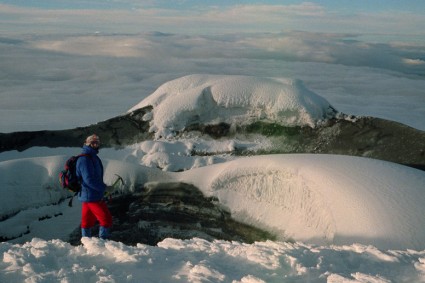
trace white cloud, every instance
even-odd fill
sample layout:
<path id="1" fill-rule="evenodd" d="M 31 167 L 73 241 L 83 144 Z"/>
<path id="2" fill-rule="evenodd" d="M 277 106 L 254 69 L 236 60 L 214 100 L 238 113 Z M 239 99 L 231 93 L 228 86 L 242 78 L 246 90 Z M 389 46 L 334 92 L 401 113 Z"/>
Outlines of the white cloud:
<path id="1" fill-rule="evenodd" d="M 371 115 L 393 119 L 420 128 L 425 116 L 425 107 L 423 93 L 425 82 L 421 77 L 412 75 L 425 73 L 425 66 L 417 61 L 407 61 L 403 59 L 420 60 L 425 57 L 420 45 L 404 45 L 374 44 L 352 40 L 345 34 L 324 34 L 294 32 L 271 34 L 267 33 L 212 36 L 197 36 L 150 33 L 134 35 L 32 36 L 0 38 L 0 132 L 17 130 L 58 129 L 86 125 L 121 114 L 150 94 L 163 83 L 182 76 L 196 73 L 301 78 L 308 87 L 324 97 L 339 110 L 352 114 Z M 50 116 L 61 117 L 53 122 Z"/>
<path id="2" fill-rule="evenodd" d="M 122 57 L 142 57 L 145 55 L 144 50 L 152 50 L 152 42 L 143 38 L 138 37 L 118 36 L 79 36 L 77 37 L 69 37 L 52 40 L 42 40 L 34 42 L 33 46 L 38 49 L 82 55 L 89 56 L 99 56 Z"/>
<path id="3" fill-rule="evenodd" d="M 194 36 L 153 33 L 149 33 L 134 35 L 94 35 L 51 37 L 38 37 L 28 43 L 32 46 L 39 49 L 88 56 L 94 55 L 101 56 L 120 57 L 169 58 L 194 58 L 198 59 L 219 58 L 236 58 L 267 59 L 292 61 L 331 63 L 352 66 L 364 66 L 391 70 L 404 73 L 421 75 L 425 73 L 425 68 L 421 68 L 422 59 L 425 55 L 424 46 L 412 45 L 414 46 L 370 43 L 357 40 L 355 35 L 345 34 L 297 32 L 287 32 L 285 33 L 268 33 L 202 36 Z"/>
<path id="4" fill-rule="evenodd" d="M 410 65 L 423 65 L 425 64 L 425 60 L 419 59 L 414 59 L 404 58 L 403 61 L 405 64 Z"/>

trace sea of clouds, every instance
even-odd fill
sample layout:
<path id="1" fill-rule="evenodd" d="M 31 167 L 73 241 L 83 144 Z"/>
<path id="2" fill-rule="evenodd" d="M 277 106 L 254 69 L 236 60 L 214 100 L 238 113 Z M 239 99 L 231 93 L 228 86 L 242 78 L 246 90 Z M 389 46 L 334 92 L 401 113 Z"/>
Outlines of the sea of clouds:
<path id="1" fill-rule="evenodd" d="M 20 35 L 0 37 L 0 132 L 68 128 L 90 124 L 122 114 L 167 81 L 189 74 L 252 75 L 258 77 L 287 77 L 301 79 L 309 89 L 326 98 L 338 111 L 358 115 L 371 115 L 398 121 L 419 129 L 425 129 L 421 122 L 425 116 L 425 97 L 423 93 L 425 86 L 425 52 L 420 44 L 402 42 L 378 43 L 365 42 L 354 34 L 314 33 L 310 32 L 246 33 L 202 36 L 150 32 L 137 34 L 106 34 L 96 33 L 65 35 Z"/>

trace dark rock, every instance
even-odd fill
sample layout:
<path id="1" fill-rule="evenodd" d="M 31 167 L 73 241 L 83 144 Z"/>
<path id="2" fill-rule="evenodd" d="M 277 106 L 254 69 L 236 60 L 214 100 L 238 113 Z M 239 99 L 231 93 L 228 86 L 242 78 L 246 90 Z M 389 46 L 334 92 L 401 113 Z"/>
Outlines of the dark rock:
<path id="1" fill-rule="evenodd" d="M 266 151 L 259 152 L 239 151 L 239 155 L 294 153 L 335 154 L 366 157 L 388 161 L 406 165 L 423 170 L 425 166 L 425 132 L 407 126 L 393 121 L 370 117 L 361 117 L 354 120 L 336 119 L 328 120 L 326 124 L 315 128 L 305 127 L 285 127 L 280 125 L 264 123 L 258 123 L 242 129 L 248 133 L 259 133 L 270 137 L 274 146 Z"/>
<path id="2" fill-rule="evenodd" d="M 89 126 L 66 130 L 50 131 L 17 132 L 9 133 L 0 133 L 0 152 L 14 150 L 22 151 L 35 146 L 52 147 L 81 147 L 86 137 L 94 133 L 98 134 L 102 140 L 102 146 L 107 147 L 120 147 L 133 144 L 153 137 L 148 131 L 149 127 L 149 121 L 144 121 L 142 116 L 151 111 L 152 107 L 145 107 L 128 114 L 120 116 Z"/>
<path id="3" fill-rule="evenodd" d="M 166 238 L 189 239 L 195 237 L 211 240 L 218 239 L 251 243 L 255 241 L 262 241 L 267 239 L 274 240 L 274 236 L 269 233 L 248 225 L 233 220 L 230 213 L 220 206 L 216 199 L 204 197 L 201 191 L 192 185 L 184 183 L 151 183 L 141 193 L 117 196 L 110 202 L 109 207 L 114 218 L 111 240 L 119 241 L 129 245 L 135 245 L 139 243 L 154 245 Z M 80 243 L 81 234 L 78 227 L 71 236 L 70 242 L 75 245 Z M 93 236 L 98 230 L 97 226 L 93 230 Z"/>

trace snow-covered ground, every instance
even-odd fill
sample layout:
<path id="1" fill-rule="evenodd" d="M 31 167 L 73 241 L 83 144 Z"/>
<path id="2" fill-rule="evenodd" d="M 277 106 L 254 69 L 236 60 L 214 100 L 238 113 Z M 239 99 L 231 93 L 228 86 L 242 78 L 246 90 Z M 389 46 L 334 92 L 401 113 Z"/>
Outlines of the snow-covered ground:
<path id="1" fill-rule="evenodd" d="M 195 75 L 183 78 L 164 85 L 136 107 L 154 103 L 155 109 L 145 117 L 151 119 L 151 130 L 168 138 L 142 143 L 117 151 L 110 149 L 101 152 L 105 167 L 105 183 L 112 183 L 116 174 L 122 175 L 127 185 L 121 189 L 132 191 L 138 185 L 148 182 L 182 181 L 194 184 L 207 196 L 216 196 L 237 220 L 260 227 L 276 234 L 279 240 L 246 244 L 238 242 L 166 239 L 154 247 L 140 244 L 135 248 L 111 241 L 84 238 L 81 246 L 74 247 L 66 243 L 67 235 L 78 226 L 80 214 L 78 200 L 71 209 L 63 200 L 67 193 L 60 190 L 57 176 L 69 154 L 79 153 L 79 149 L 56 149 L 34 148 L 24 152 L 8 152 L 0 154 L 0 214 L 6 217 L 0 223 L 0 237 L 17 238 L 1 244 L 0 282 L 294 282 L 425 282 L 425 193 L 425 172 L 392 163 L 365 158 L 328 155 L 272 155 L 237 158 L 221 155 L 195 160 L 188 154 L 195 145 L 211 152 L 225 152 L 226 148 L 244 142 L 236 140 L 202 141 L 197 137 L 177 140 L 173 133 L 189 123 L 218 121 L 222 118 L 237 123 L 254 119 L 275 119 L 287 123 L 312 125 L 327 117 L 330 103 L 295 81 L 286 79 L 210 76 Z M 188 168 L 183 173 L 168 172 L 174 168 Z M 154 168 L 161 163 L 164 170 Z"/>
<path id="2" fill-rule="evenodd" d="M 1 244 L 0 250 L 3 254 L 0 277 L 0 282 L 183 282 L 225 282 L 240 283 L 289 282 L 369 283 L 408 282 L 425 282 L 425 251 L 406 251 L 394 250 L 382 251 L 372 246 L 356 244 L 344 246 L 317 246 L 300 243 L 274 242 L 259 242 L 250 245 L 236 242 L 216 241 L 210 242 L 197 238 L 185 241 L 173 239 L 167 239 L 161 242 L 155 247 L 140 244 L 136 247 L 126 246 L 117 242 L 105 242 L 98 239 L 83 239 L 83 245 L 75 247 L 59 240 L 47 241 L 35 238 L 23 245 Z"/>

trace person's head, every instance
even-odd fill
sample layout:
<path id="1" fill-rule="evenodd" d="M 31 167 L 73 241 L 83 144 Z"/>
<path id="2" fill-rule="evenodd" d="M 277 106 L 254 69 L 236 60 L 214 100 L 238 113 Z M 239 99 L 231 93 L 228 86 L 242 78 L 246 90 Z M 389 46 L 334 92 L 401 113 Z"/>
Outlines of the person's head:
<path id="1" fill-rule="evenodd" d="M 87 146 L 89 146 L 95 149 L 99 149 L 100 145 L 100 138 L 95 134 L 89 135 L 86 139 L 84 144 Z"/>

